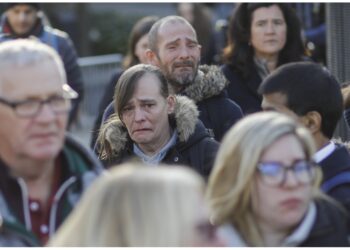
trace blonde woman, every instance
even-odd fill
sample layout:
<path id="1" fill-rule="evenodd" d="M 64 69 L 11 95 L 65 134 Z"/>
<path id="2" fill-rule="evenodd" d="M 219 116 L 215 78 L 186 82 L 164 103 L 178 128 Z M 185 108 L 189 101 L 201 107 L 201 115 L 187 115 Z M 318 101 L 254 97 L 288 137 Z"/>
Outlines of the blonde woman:
<path id="1" fill-rule="evenodd" d="M 65 246 L 74 247 L 162 247 L 169 246 L 173 247 L 188 246 L 223 246 L 216 234 L 216 229 L 209 222 L 207 209 L 205 205 L 203 196 L 204 184 L 200 176 L 188 168 L 182 167 L 158 166 L 153 168 L 130 163 L 113 168 L 93 184 L 66 223 L 62 226 L 49 244 L 50 246 L 61 247 Z"/>
<path id="2" fill-rule="evenodd" d="M 211 208 L 211 219 L 214 224 L 223 226 L 231 239 L 230 245 L 243 246 L 348 246 L 345 212 L 336 204 L 319 191 L 319 185 L 321 178 L 320 169 L 312 163 L 311 158 L 314 153 L 315 147 L 311 136 L 306 129 L 287 116 L 271 112 L 253 114 L 246 117 L 228 132 L 219 150 L 209 182 L 207 195 Z"/>

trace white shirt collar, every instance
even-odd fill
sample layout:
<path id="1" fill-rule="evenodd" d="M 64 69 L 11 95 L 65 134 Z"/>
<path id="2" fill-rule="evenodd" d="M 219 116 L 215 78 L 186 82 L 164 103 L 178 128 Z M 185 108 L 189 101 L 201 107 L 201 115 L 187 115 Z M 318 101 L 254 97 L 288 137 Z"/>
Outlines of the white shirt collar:
<path id="1" fill-rule="evenodd" d="M 322 148 L 314 154 L 313 158 L 316 163 L 318 163 L 320 162 L 329 156 L 336 148 L 334 142 L 330 141 L 326 146 Z"/>
<path id="2" fill-rule="evenodd" d="M 313 201 L 311 203 L 306 214 L 304 218 L 300 224 L 292 233 L 292 234 L 287 237 L 283 242 L 281 246 L 284 247 L 294 247 L 298 246 L 308 237 L 315 222 L 316 218 L 317 211 L 316 206 Z"/>

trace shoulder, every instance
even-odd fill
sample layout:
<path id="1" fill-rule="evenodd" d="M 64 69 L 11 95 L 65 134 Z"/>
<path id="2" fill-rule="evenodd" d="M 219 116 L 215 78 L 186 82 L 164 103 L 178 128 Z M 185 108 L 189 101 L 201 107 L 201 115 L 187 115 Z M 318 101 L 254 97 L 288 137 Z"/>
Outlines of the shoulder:
<path id="1" fill-rule="evenodd" d="M 344 211 L 335 203 L 322 199 L 318 199 L 316 202 L 317 213 L 315 223 L 311 230 L 310 234 L 306 241 L 301 246 L 319 246 L 317 247 L 326 246 L 349 246 L 349 242 L 347 236 L 348 229 L 347 226 L 348 217 L 345 211 Z"/>
<path id="2" fill-rule="evenodd" d="M 58 38 L 65 40 L 70 38 L 69 37 L 68 33 L 65 32 L 61 30 L 47 26 L 44 27 L 44 32 L 46 32 L 55 36 Z"/>
<path id="3" fill-rule="evenodd" d="M 67 161 L 68 167 L 71 172 L 82 173 L 88 171 L 92 171 L 98 174 L 102 172 L 103 168 L 101 163 L 92 151 L 83 145 L 71 135 L 68 132 L 66 135 L 65 142 L 63 148 L 63 153 Z"/>

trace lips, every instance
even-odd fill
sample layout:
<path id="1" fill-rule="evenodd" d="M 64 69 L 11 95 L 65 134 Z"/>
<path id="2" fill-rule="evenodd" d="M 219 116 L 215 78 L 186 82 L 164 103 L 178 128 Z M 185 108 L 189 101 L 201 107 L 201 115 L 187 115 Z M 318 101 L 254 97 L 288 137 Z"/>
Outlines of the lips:
<path id="1" fill-rule="evenodd" d="M 294 209 L 298 208 L 302 204 L 302 200 L 297 198 L 289 198 L 291 199 L 287 199 L 281 202 L 280 205 L 285 208 L 290 209 Z"/>
<path id="2" fill-rule="evenodd" d="M 147 128 L 141 128 L 143 129 L 138 129 L 132 130 L 134 131 L 131 133 L 134 133 L 132 134 L 145 132 L 148 131 L 152 130 Z"/>

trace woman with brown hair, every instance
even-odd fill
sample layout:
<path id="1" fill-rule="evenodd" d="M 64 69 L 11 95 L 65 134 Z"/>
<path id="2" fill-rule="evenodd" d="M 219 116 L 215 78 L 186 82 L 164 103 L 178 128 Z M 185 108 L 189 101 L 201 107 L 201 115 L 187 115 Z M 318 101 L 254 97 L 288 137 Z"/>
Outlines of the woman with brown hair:
<path id="1" fill-rule="evenodd" d="M 245 114 L 256 112 L 261 110 L 261 104 L 262 98 L 257 91 L 260 84 L 265 77 L 278 67 L 283 64 L 295 61 L 300 61 L 305 59 L 305 51 L 302 40 L 300 23 L 297 16 L 292 8 L 286 3 L 242 3 L 237 6 L 230 20 L 228 32 L 228 44 L 224 51 L 224 56 L 225 63 L 222 68 L 224 75 L 230 82 L 227 88 L 229 97 L 237 103 Z"/>

